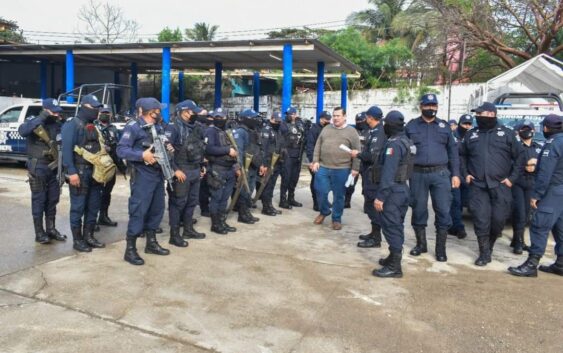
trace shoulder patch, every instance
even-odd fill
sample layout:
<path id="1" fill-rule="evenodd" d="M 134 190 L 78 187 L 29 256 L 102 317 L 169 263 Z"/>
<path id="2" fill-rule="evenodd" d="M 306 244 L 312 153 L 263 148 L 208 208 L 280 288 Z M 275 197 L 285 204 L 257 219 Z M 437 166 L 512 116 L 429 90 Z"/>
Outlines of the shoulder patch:
<path id="1" fill-rule="evenodd" d="M 137 120 L 134 119 L 130 119 L 127 123 L 126 125 L 131 126 L 137 124 Z"/>
<path id="2" fill-rule="evenodd" d="M 129 131 L 125 131 L 122 136 L 123 139 L 129 139 L 131 135 L 131 132 Z"/>
<path id="3" fill-rule="evenodd" d="M 394 155 L 394 149 L 391 147 L 389 147 L 386 149 L 386 153 L 385 154 L 390 156 Z"/>

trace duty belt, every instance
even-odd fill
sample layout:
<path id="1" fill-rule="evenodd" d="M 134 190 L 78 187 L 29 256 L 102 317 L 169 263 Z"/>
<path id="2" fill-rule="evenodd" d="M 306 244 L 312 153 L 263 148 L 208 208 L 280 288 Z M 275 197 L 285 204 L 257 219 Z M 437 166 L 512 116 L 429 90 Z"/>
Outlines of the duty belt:
<path id="1" fill-rule="evenodd" d="M 195 169 L 200 169 L 200 164 L 198 163 L 188 163 L 186 164 L 179 164 L 180 168 L 185 168 L 190 170 Z"/>
<path id="2" fill-rule="evenodd" d="M 441 171 L 447 169 L 447 166 L 443 165 L 435 166 L 427 166 L 415 165 L 413 169 L 415 171 L 413 172 L 424 173 L 431 173 Z"/>

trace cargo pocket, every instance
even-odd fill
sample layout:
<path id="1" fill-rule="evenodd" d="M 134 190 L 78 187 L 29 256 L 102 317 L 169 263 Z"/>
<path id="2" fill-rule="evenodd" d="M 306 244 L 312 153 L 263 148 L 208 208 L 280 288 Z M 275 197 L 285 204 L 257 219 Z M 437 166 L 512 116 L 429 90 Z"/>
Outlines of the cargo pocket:
<path id="1" fill-rule="evenodd" d="M 541 229 L 551 229 L 553 225 L 554 209 L 551 207 L 545 207 L 539 206 L 534 215 L 533 221 L 533 225 Z"/>
<path id="2" fill-rule="evenodd" d="M 129 202 L 128 208 L 129 212 L 129 215 L 133 215 L 134 214 L 138 211 L 142 204 L 142 201 L 132 196 L 131 195 Z"/>

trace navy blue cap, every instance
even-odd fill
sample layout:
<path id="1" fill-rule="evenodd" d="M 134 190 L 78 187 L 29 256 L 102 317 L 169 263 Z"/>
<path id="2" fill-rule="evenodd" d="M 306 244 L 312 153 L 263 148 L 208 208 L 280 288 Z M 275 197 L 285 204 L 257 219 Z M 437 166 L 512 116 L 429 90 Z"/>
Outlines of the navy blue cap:
<path id="1" fill-rule="evenodd" d="M 384 119 L 385 124 L 386 123 L 395 124 L 403 123 L 404 125 L 404 117 L 402 113 L 398 111 L 394 110 L 388 112 Z"/>
<path id="2" fill-rule="evenodd" d="M 50 112 L 58 113 L 63 111 L 63 110 L 60 106 L 58 101 L 55 99 L 51 98 L 47 98 L 42 100 L 42 107 L 45 109 L 52 111 Z"/>
<path id="3" fill-rule="evenodd" d="M 366 112 L 361 112 L 357 114 L 356 114 L 355 118 L 356 122 L 362 122 L 366 120 Z"/>
<path id="4" fill-rule="evenodd" d="M 319 119 L 323 119 L 330 120 L 332 119 L 332 115 L 331 112 L 327 111 L 322 111 L 319 115 Z"/>
<path id="5" fill-rule="evenodd" d="M 273 113 L 271 118 L 275 121 L 281 122 L 282 120 L 282 114 L 279 112 L 275 112 Z"/>
<path id="6" fill-rule="evenodd" d="M 464 114 L 460 116 L 458 123 L 461 124 L 469 124 L 473 125 L 473 116 L 469 114 Z"/>
<path id="7" fill-rule="evenodd" d="M 135 103 L 135 107 L 136 109 L 140 108 L 142 103 L 145 98 L 143 97 L 139 98 L 138 98 Z"/>
<path id="8" fill-rule="evenodd" d="M 91 105 L 94 108 L 99 108 L 103 106 L 103 105 L 98 99 L 95 95 L 89 94 L 84 96 L 81 99 L 81 106 L 87 104 Z"/>
<path id="9" fill-rule="evenodd" d="M 379 120 L 380 119 L 383 117 L 383 113 L 381 109 L 377 106 L 372 106 L 364 113 L 367 115 Z"/>
<path id="10" fill-rule="evenodd" d="M 422 96 L 420 102 L 421 105 L 437 105 L 438 103 L 437 96 L 434 94 L 426 94 Z"/>
<path id="11" fill-rule="evenodd" d="M 252 109 L 244 109 L 239 115 L 240 118 L 254 118 L 258 116 L 258 113 Z"/>
<path id="12" fill-rule="evenodd" d="M 487 111 L 488 112 L 494 112 L 496 115 L 497 111 L 496 106 L 492 103 L 488 102 L 484 102 L 482 105 L 472 110 L 471 111 L 471 112 L 480 113 Z"/>
<path id="13" fill-rule="evenodd" d="M 287 116 L 288 115 L 295 114 L 297 113 L 297 111 L 295 107 L 289 107 L 286 111 Z"/>
<path id="14" fill-rule="evenodd" d="M 147 111 L 157 109 L 162 109 L 166 107 L 166 105 L 165 104 L 161 104 L 156 98 L 152 97 L 145 97 L 139 102 L 140 106 L 140 107 L 143 111 Z"/>
<path id="15" fill-rule="evenodd" d="M 563 129 L 563 117 L 555 114 L 548 114 L 544 119 L 542 123 L 544 127 L 546 127 L 550 129 L 559 130 Z"/>
<path id="16" fill-rule="evenodd" d="M 450 119 L 448 122 L 450 125 L 457 124 L 457 120 L 453 119 Z"/>
<path id="17" fill-rule="evenodd" d="M 189 110 L 193 111 L 196 114 L 200 114 L 203 110 L 204 109 L 200 107 L 192 100 L 184 100 L 176 105 L 176 111 Z"/>
<path id="18" fill-rule="evenodd" d="M 107 107 L 104 107 L 100 109 L 100 113 L 112 113 L 111 109 Z"/>
<path id="19" fill-rule="evenodd" d="M 216 117 L 224 118 L 227 116 L 222 108 L 216 108 L 210 115 L 215 118 Z"/>
<path id="20" fill-rule="evenodd" d="M 519 124 L 518 129 L 519 130 L 525 128 L 533 130 L 535 130 L 535 126 L 533 122 L 529 120 L 526 119 Z"/>

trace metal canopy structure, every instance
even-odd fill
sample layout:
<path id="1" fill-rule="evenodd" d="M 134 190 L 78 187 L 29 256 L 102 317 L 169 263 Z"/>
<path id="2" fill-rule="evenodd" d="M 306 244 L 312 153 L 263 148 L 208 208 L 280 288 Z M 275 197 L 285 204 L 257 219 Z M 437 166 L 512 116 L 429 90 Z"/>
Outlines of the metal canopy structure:
<path id="1" fill-rule="evenodd" d="M 184 70 L 193 69 L 215 70 L 215 108 L 221 106 L 221 87 L 222 71 L 226 69 L 283 70 L 282 93 L 282 112 L 287 109 L 291 104 L 292 73 L 299 70 L 317 73 L 317 114 L 323 110 L 324 80 L 324 71 L 341 73 L 342 106 L 346 108 L 347 98 L 347 73 L 358 74 L 360 68 L 316 39 L 282 39 L 280 40 L 251 40 L 196 42 L 103 44 L 47 45 L 34 44 L 18 45 L 0 45 L 0 62 L 30 62 L 41 64 L 41 98 L 46 97 L 47 63 L 63 63 L 66 68 L 66 88 L 68 92 L 75 88 L 74 77 L 74 69 L 87 66 L 114 70 L 116 72 L 128 71 L 131 75 L 130 83 L 132 88 L 131 104 L 137 95 L 137 73 L 157 70 L 162 73 L 162 103 L 170 103 L 170 71 L 174 69 L 179 70 L 179 85 L 183 87 Z M 254 89 L 254 105 L 257 110 L 259 90 Z M 259 74 L 257 71 L 252 79 L 258 83 Z M 183 99 L 183 89 L 180 89 L 180 99 Z M 163 115 L 168 117 L 168 110 Z"/>

